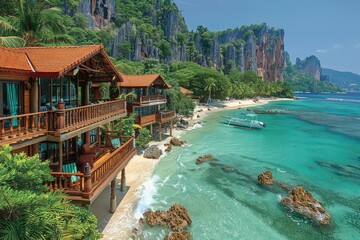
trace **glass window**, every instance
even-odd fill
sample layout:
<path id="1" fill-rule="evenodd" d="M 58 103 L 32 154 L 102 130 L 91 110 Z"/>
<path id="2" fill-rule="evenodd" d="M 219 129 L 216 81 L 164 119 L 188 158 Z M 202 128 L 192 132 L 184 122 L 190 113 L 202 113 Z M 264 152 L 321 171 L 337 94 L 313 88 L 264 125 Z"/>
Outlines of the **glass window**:
<path id="1" fill-rule="evenodd" d="M 18 83 L 7 83 L 3 82 L 2 84 L 0 81 L 0 94 L 1 92 L 0 101 L 0 116 L 15 116 L 21 113 L 21 109 L 20 96 L 19 92 L 20 90 L 20 84 Z M 18 123 L 16 118 L 13 121 L 13 126 L 17 126 Z M 6 128 L 9 123 L 5 123 Z"/>
<path id="2" fill-rule="evenodd" d="M 98 141 L 97 137 L 98 139 L 98 133 L 97 135 L 98 130 L 97 128 L 90 131 L 90 144 L 96 143 Z"/>

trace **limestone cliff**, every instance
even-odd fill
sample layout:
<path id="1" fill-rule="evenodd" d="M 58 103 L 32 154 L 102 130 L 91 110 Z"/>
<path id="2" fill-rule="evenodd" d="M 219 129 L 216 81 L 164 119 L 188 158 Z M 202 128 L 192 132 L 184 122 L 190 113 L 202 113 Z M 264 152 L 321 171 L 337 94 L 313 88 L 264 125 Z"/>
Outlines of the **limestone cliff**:
<path id="1" fill-rule="evenodd" d="M 163 63 L 170 63 L 176 61 L 193 61 L 205 67 L 214 67 L 218 70 L 227 73 L 234 68 L 243 71 L 250 70 L 257 73 L 265 80 L 273 81 L 277 80 L 284 81 L 283 71 L 286 66 L 284 54 L 284 31 L 280 29 L 269 28 L 266 24 L 245 26 L 220 32 L 212 32 L 200 25 L 196 32 L 189 32 L 184 19 L 176 4 L 169 0 L 159 0 L 139 1 L 131 0 L 127 1 L 113 0 L 81 0 L 77 10 L 87 16 L 90 28 L 101 28 L 113 21 L 117 27 L 115 38 L 111 42 L 109 46 L 111 56 L 121 59 L 126 59 L 139 62 L 145 58 L 157 58 Z"/>
<path id="2" fill-rule="evenodd" d="M 308 57 L 307 57 L 303 60 L 299 59 L 301 58 L 296 58 L 296 61 L 295 66 L 297 70 L 318 80 L 320 80 L 321 79 L 322 71 L 320 60 L 315 56 L 313 55 Z"/>
<path id="3" fill-rule="evenodd" d="M 114 17 L 115 7 L 115 0 L 80 0 L 79 3 L 78 7 L 78 11 L 82 13 L 86 16 L 90 28 L 101 28 L 105 26 L 112 21 Z"/>
<path id="4" fill-rule="evenodd" d="M 284 31 L 280 29 L 269 28 L 265 23 L 261 25 L 257 25 L 245 26 L 241 28 L 229 29 L 214 35 L 209 56 L 205 53 L 204 48 L 201 44 L 201 39 L 197 40 L 196 48 L 200 56 L 206 56 L 206 59 L 202 58 L 199 63 L 204 66 L 210 66 L 222 71 L 224 68 L 237 69 L 241 71 L 251 70 L 255 72 L 265 80 L 277 80 L 284 81 L 283 69 L 286 67 L 284 53 Z M 221 50 L 221 46 L 225 46 L 222 52 Z M 199 38 L 200 34 L 197 37 Z"/>

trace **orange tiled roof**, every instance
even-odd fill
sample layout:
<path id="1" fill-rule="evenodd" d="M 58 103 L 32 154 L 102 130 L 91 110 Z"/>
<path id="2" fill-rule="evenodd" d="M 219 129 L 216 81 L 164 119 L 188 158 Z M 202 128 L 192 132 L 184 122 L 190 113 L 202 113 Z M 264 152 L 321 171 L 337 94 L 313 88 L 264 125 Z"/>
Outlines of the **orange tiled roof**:
<path id="1" fill-rule="evenodd" d="M 165 81 L 161 76 L 160 74 L 145 74 L 143 75 L 126 75 L 123 82 L 118 83 L 120 87 L 148 87 L 152 85 L 154 81 L 158 80 L 158 79 L 162 81 L 166 87 L 167 88 L 171 88 L 171 86 L 165 82 Z"/>
<path id="2" fill-rule="evenodd" d="M 193 92 L 185 88 L 180 86 L 179 88 L 181 93 L 182 92 L 184 94 L 189 95 L 193 94 Z"/>
<path id="3" fill-rule="evenodd" d="M 4 47 L 0 47 L 0 71 L 3 72 L 14 72 L 26 74 L 27 73 L 31 73 L 32 69 L 28 61 L 27 56 L 23 52 L 19 51 L 9 48 Z"/>
<path id="4" fill-rule="evenodd" d="M 8 66 L 8 65 L 12 67 L 16 70 L 23 70 L 22 68 L 33 70 L 32 77 L 60 77 L 80 64 L 97 54 L 101 54 L 105 58 L 112 69 L 119 79 L 123 79 L 122 73 L 118 72 L 107 55 L 102 45 L 87 45 L 85 46 L 67 46 L 45 47 L 38 47 L 8 48 L 0 48 L 0 54 L 3 50 L 6 56 L 12 60 L 8 59 L 6 64 L 2 60 L 3 56 L 0 57 L 0 70 Z M 16 62 L 18 58 L 22 59 L 27 58 L 26 62 L 22 60 L 20 64 Z"/>

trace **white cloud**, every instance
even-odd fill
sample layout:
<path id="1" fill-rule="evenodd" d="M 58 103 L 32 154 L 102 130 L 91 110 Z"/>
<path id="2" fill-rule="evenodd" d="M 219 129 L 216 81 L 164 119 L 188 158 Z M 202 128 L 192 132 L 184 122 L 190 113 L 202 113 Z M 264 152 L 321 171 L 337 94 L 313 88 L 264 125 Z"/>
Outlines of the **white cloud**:
<path id="1" fill-rule="evenodd" d="M 318 49 L 317 48 L 316 53 L 326 53 L 329 51 L 326 49 Z"/>

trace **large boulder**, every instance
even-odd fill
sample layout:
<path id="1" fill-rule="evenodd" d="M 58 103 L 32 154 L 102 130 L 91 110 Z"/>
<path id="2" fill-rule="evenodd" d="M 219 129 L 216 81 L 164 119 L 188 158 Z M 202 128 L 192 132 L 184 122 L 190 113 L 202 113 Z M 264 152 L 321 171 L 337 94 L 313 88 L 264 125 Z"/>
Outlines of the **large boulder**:
<path id="1" fill-rule="evenodd" d="M 191 234 L 183 230 L 190 225 L 192 221 L 186 209 L 182 206 L 178 204 L 174 204 L 166 211 L 162 211 L 158 210 L 156 211 L 149 210 L 144 213 L 145 221 L 151 226 L 159 225 L 163 226 L 167 226 L 171 229 L 171 233 L 164 238 L 167 239 L 191 239 Z"/>
<path id="2" fill-rule="evenodd" d="M 218 160 L 211 154 L 206 154 L 202 156 L 201 156 L 196 159 L 196 164 L 201 164 L 207 161 L 209 161 L 213 162 Z"/>
<path id="3" fill-rule="evenodd" d="M 173 137 L 170 141 L 170 144 L 174 146 L 181 146 L 187 143 L 185 142 L 187 141 L 182 141 L 174 137 L 174 139 Z"/>
<path id="4" fill-rule="evenodd" d="M 162 150 L 161 150 L 155 145 L 153 145 L 151 146 L 144 151 L 144 156 L 145 158 L 154 159 L 159 159 L 162 154 Z"/>
<path id="5" fill-rule="evenodd" d="M 181 128 L 179 129 L 184 129 L 188 128 L 189 124 L 189 122 L 183 119 L 181 119 L 176 123 L 176 127 Z"/>
<path id="6" fill-rule="evenodd" d="M 310 218 L 319 223 L 324 225 L 329 223 L 331 216 L 322 206 L 322 203 L 313 197 L 311 193 L 307 191 L 300 186 L 297 186 L 289 191 L 288 196 L 282 199 L 281 202 L 284 205 L 289 207 L 295 211 L 305 216 Z"/>
<path id="7" fill-rule="evenodd" d="M 170 143 L 167 143 L 163 145 L 166 146 L 165 152 L 167 152 L 167 153 L 172 151 L 172 145 Z"/>
<path id="8" fill-rule="evenodd" d="M 189 232 L 185 231 L 180 231 L 178 232 L 170 232 L 170 233 L 166 235 L 164 239 L 167 240 L 187 240 L 192 239 L 192 235 Z"/>
<path id="9" fill-rule="evenodd" d="M 267 185 L 272 185 L 274 181 L 274 179 L 272 175 L 272 172 L 268 170 L 258 175 L 258 180 L 260 184 Z"/>

